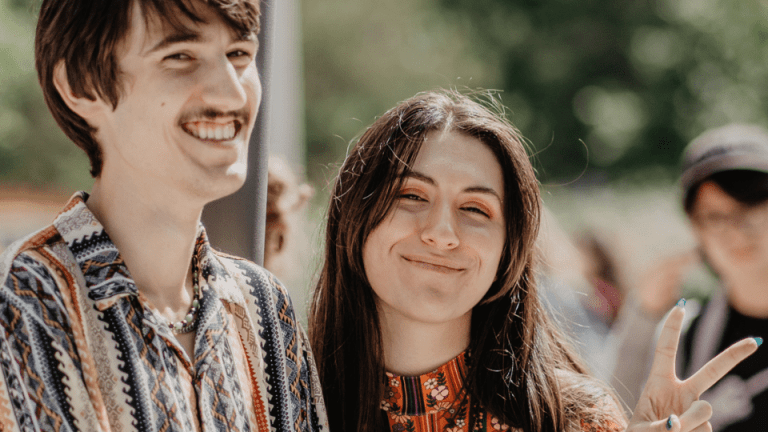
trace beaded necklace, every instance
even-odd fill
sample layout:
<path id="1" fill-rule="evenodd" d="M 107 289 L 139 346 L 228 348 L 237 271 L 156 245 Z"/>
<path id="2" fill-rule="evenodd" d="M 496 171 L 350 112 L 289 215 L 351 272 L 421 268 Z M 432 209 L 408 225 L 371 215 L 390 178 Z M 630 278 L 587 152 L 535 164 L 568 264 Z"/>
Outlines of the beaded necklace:
<path id="1" fill-rule="evenodd" d="M 190 309 L 183 319 L 174 323 L 172 321 L 167 323 L 174 334 L 182 334 L 191 332 L 195 328 L 197 320 L 197 315 L 199 307 L 200 291 L 198 280 L 198 274 L 196 258 L 193 253 L 192 263 L 193 273 L 193 301 Z"/>

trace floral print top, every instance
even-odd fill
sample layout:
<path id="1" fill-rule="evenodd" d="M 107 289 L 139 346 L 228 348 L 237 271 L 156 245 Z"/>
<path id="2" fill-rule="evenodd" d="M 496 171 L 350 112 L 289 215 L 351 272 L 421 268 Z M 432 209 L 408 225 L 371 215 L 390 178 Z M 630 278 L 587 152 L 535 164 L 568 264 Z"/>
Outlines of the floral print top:
<path id="1" fill-rule="evenodd" d="M 496 417 L 479 409 L 467 409 L 473 404 L 469 396 L 465 397 L 461 392 L 462 384 L 462 377 L 466 371 L 467 354 L 463 353 L 433 371 L 419 376 L 398 376 L 387 372 L 383 398 L 381 402 L 381 409 L 386 412 L 391 432 L 469 432 L 470 416 L 474 416 L 473 431 L 489 432 L 498 431 L 520 431 L 503 423 Z M 624 430 L 622 415 L 616 411 L 617 422 L 608 421 L 604 424 L 582 421 L 581 428 L 582 432 L 615 432 Z"/>

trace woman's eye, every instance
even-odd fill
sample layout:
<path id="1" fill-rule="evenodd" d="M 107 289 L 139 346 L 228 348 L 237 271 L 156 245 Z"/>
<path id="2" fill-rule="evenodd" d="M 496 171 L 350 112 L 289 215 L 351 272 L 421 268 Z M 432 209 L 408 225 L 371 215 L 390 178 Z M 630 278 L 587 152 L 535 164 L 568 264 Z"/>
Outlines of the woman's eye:
<path id="1" fill-rule="evenodd" d="M 419 201 L 424 201 L 424 199 L 418 195 L 410 193 L 399 194 L 399 198 L 408 200 Z"/>
<path id="2" fill-rule="evenodd" d="M 464 210 L 470 212 L 479 214 L 486 217 L 490 217 L 490 216 L 487 211 L 484 210 L 478 207 L 472 206 L 466 206 L 468 207 L 463 207 Z"/>

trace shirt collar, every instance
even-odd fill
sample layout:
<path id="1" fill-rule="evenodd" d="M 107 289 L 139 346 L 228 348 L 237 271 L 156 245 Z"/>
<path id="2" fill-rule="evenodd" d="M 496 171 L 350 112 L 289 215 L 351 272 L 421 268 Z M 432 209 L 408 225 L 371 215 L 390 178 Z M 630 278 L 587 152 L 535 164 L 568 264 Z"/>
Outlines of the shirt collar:
<path id="1" fill-rule="evenodd" d="M 53 222 L 53 224 L 64 240 L 74 257 L 84 277 L 88 297 L 93 301 L 98 310 L 103 310 L 114 304 L 117 299 L 130 295 L 139 295 L 136 286 L 117 248 L 105 231 L 103 226 L 96 218 L 85 203 L 89 196 L 85 191 L 76 192 Z"/>
<path id="2" fill-rule="evenodd" d="M 111 240 L 101 224 L 87 206 L 86 202 L 89 196 L 86 192 L 81 191 L 74 194 L 64 208 L 54 220 L 53 224 L 64 240 L 72 253 L 84 277 L 88 297 L 94 302 L 97 309 L 102 311 L 113 305 L 118 299 L 128 296 L 138 296 L 138 290 L 122 257 L 116 246 Z M 198 258 L 200 290 L 212 287 L 226 298 L 232 297 L 228 274 L 210 246 L 205 230 L 200 223 L 195 244 L 195 253 Z"/>
<path id="3" fill-rule="evenodd" d="M 400 376 L 387 372 L 383 398 L 381 402 L 381 409 L 396 415 L 416 416 L 441 412 L 464 401 L 463 383 L 466 372 L 467 353 L 463 352 L 456 357 L 432 371 L 418 376 Z"/>

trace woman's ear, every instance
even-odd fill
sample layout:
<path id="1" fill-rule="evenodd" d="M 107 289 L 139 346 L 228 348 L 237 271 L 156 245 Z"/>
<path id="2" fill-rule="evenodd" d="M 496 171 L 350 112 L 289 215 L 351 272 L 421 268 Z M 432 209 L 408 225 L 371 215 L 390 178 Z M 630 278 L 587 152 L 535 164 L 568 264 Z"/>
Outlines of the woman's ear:
<path id="1" fill-rule="evenodd" d="M 97 96 L 91 97 L 87 95 L 79 95 L 74 92 L 68 80 L 66 66 L 64 60 L 60 60 L 54 68 L 53 83 L 62 99 L 71 110 L 85 120 L 92 126 L 96 126 L 94 123 L 95 118 L 99 113 L 104 105 L 103 101 Z"/>

